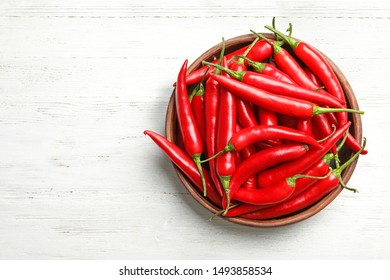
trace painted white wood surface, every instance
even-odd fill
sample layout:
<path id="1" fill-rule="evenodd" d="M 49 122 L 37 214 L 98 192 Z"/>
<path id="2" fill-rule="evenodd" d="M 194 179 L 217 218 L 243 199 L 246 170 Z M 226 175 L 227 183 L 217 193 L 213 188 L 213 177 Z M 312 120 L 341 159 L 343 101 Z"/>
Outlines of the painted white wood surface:
<path id="1" fill-rule="evenodd" d="M 390 194 L 388 178 L 390 152 L 388 148 L 390 99 L 388 84 L 390 69 L 390 5 L 388 1 L 244 1 L 169 1 L 127 0 L 101 1 L 53 0 L 20 1 L 2 0 L 0 4 L 0 259 L 282 259 L 388 259 L 390 255 Z M 279 27 L 294 23 L 294 35 L 315 45 L 337 63 L 349 80 L 365 113 L 363 117 L 364 135 L 368 140 L 369 155 L 362 157 L 349 184 L 361 190 L 359 194 L 344 192 L 327 208 L 319 214 L 299 224 L 275 229 L 248 228 L 230 223 L 218 218 L 211 222 L 207 220 L 211 214 L 192 199 L 176 177 L 171 164 L 159 149 L 142 133 L 145 128 L 163 133 L 166 107 L 178 69 L 186 57 L 191 62 L 208 48 L 220 42 L 221 37 L 230 38 L 253 30 L 264 31 L 263 24 L 269 24 L 273 16 L 277 17 Z"/>

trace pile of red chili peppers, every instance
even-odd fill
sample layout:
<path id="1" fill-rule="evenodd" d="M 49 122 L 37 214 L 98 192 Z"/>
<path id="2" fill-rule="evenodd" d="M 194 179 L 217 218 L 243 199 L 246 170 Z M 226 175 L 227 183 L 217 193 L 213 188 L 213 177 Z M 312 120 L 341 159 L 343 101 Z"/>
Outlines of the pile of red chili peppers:
<path id="1" fill-rule="evenodd" d="M 176 143 L 169 142 L 164 136 L 149 130 L 143 132 L 155 142 L 208 200 L 220 209 L 223 216 L 265 220 L 287 216 L 313 205 L 339 185 L 353 191 L 357 191 L 346 186 L 342 180 L 342 171 L 361 154 L 366 154 L 365 139 L 361 145 L 349 131 L 351 124 L 347 114 L 363 114 L 363 112 L 349 108 L 342 86 L 333 70 L 321 53 L 309 44 L 291 37 L 291 24 L 287 36 L 272 26 L 264 26 L 274 33 L 274 38 L 266 38 L 252 31 L 256 35 L 253 43 L 226 54 L 223 46 L 218 59 L 207 63 L 187 75 L 187 59 L 182 65 L 175 84 L 175 107 L 178 124 Z M 346 147 L 354 153 L 351 157 L 341 160 L 338 152 Z"/>

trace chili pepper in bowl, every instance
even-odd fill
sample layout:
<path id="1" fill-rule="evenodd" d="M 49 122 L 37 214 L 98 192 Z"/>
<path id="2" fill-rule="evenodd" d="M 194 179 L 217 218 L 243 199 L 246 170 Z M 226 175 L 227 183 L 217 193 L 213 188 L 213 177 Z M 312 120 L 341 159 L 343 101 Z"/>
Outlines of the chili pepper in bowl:
<path id="1" fill-rule="evenodd" d="M 296 212 L 301 210 L 312 205 L 317 202 L 339 185 L 342 184 L 341 174 L 345 168 L 355 160 L 361 153 L 364 149 L 366 141 L 363 138 L 363 144 L 360 150 L 356 153 L 346 162 L 338 168 L 332 170 L 329 176 L 322 180 L 318 181 L 300 194 L 281 203 L 269 208 L 263 209 L 246 214 L 241 216 L 248 219 L 269 219 L 276 218 Z M 355 191 L 354 189 L 351 190 Z"/>
<path id="2" fill-rule="evenodd" d="M 296 160 L 279 165 L 264 171 L 257 176 L 257 180 L 258 186 L 263 187 L 269 186 L 279 181 L 296 174 L 302 174 L 325 155 L 345 134 L 348 130 L 352 122 L 349 122 L 340 127 L 327 139 L 321 143 L 321 147 L 317 149 L 312 149 L 298 160 Z"/>
<path id="3" fill-rule="evenodd" d="M 346 112 L 364 114 L 364 112 L 348 108 L 329 108 L 317 106 L 315 103 L 305 100 L 274 94 L 258 88 L 233 79 L 231 79 L 210 73 L 210 78 L 214 79 L 230 91 L 243 99 L 247 100 L 260 107 L 264 107 L 270 110 L 295 117 L 302 118 L 308 118 L 318 114 L 332 112 Z"/>
<path id="4" fill-rule="evenodd" d="M 325 92 L 321 94 L 314 90 L 307 89 L 297 85 L 284 82 L 268 76 L 254 72 L 250 71 L 233 71 L 229 69 L 219 66 L 215 66 L 228 74 L 232 77 L 241 82 L 272 93 L 284 96 L 306 100 L 320 105 L 325 106 L 340 108 L 344 108 L 343 103 L 340 102 L 340 100 Z M 204 62 L 205 64 L 210 65 L 210 63 Z"/>
<path id="5" fill-rule="evenodd" d="M 329 64 L 321 53 L 316 49 L 306 42 L 297 40 L 289 36 L 285 35 L 279 31 L 267 25 L 264 27 L 276 33 L 280 36 L 292 47 L 294 54 L 302 60 L 305 64 L 320 80 L 324 85 L 328 92 L 332 94 L 339 99 L 345 101 L 345 95 L 342 87 L 336 75 Z M 356 152 L 360 149 L 361 145 L 357 141 L 350 133 L 345 143 Z M 337 114 L 340 126 L 349 120 L 345 113 L 341 113 Z M 367 152 L 365 149 L 361 154 L 366 154 Z"/>
<path id="6" fill-rule="evenodd" d="M 165 137 L 161 135 L 156 132 L 149 130 L 145 130 L 144 134 L 149 136 L 165 153 L 176 166 L 192 181 L 198 190 L 198 191 L 203 193 L 204 186 L 203 181 L 205 182 L 205 186 L 207 190 L 207 198 L 211 201 L 217 206 L 221 207 L 221 197 L 216 190 L 207 171 L 208 170 L 203 169 L 204 178 L 201 178 L 199 172 L 198 168 L 191 157 L 185 152 L 172 142 L 168 141 Z"/>
<path id="7" fill-rule="evenodd" d="M 251 50 L 247 55 L 247 57 L 255 61 L 263 61 L 269 58 L 273 54 L 273 50 L 271 46 L 267 42 L 263 40 L 258 40 Z M 194 84 L 198 83 L 201 79 L 207 68 L 203 65 L 202 67 L 194 71 L 187 75 L 186 80 L 187 85 Z M 234 56 L 243 54 L 247 48 L 247 45 L 241 48 L 230 53 L 226 55 L 226 59 L 229 60 Z M 211 62 L 215 63 L 219 63 L 220 59 L 216 59 Z M 214 69 L 210 68 L 211 73 Z M 277 42 L 276 44 L 281 44 Z"/>
<path id="8" fill-rule="evenodd" d="M 219 150 L 224 148 L 226 144 L 235 132 L 237 127 L 236 122 L 236 97 L 224 88 L 220 88 L 219 107 L 218 118 L 217 122 L 216 149 Z M 223 154 L 216 159 L 216 171 L 219 177 L 226 195 L 227 199 L 227 207 L 231 206 L 230 205 L 229 195 L 229 185 L 230 179 L 233 174 L 235 170 L 236 154 L 234 151 L 231 151 Z M 227 65 L 226 58 L 223 58 L 222 63 L 223 65 Z"/>
<path id="9" fill-rule="evenodd" d="M 182 136 L 184 141 L 184 146 L 187 152 L 193 159 L 198 169 L 200 176 L 201 176 L 204 189 L 204 197 L 207 193 L 206 183 L 203 174 L 203 170 L 200 162 L 203 151 L 202 139 L 200 135 L 192 112 L 185 81 L 188 60 L 185 60 L 181 68 L 178 76 L 176 89 L 175 93 L 176 109 L 177 117 Z"/>
<path id="10" fill-rule="evenodd" d="M 308 150 L 308 146 L 301 144 L 285 144 L 281 145 L 262 150 L 251 156 L 242 162 L 237 168 L 230 180 L 229 189 L 229 196 L 231 201 L 242 184 L 251 176 L 265 169 L 280 163 L 283 162 L 288 161 L 299 158 L 305 154 Z"/>

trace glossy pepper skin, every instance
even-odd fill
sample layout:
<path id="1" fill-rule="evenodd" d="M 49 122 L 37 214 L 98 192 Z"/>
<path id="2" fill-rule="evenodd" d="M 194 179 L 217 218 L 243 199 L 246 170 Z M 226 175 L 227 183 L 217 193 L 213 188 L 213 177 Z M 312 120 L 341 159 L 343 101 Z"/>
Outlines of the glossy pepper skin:
<path id="1" fill-rule="evenodd" d="M 280 36 L 291 46 L 293 51 L 296 56 L 302 60 L 305 64 L 319 79 L 323 84 L 329 93 L 330 93 L 339 99 L 345 101 L 345 95 L 342 87 L 336 75 L 331 67 L 323 55 L 316 49 L 309 44 L 305 42 L 297 40 L 291 37 L 286 36 L 282 33 L 269 26 L 264 26 L 268 29 L 276 33 Z M 347 138 L 346 143 L 353 151 L 357 152 L 362 147 L 350 133 Z M 337 114 L 339 125 L 343 125 L 348 121 L 348 117 L 346 113 L 341 112 Z M 363 154 L 367 154 L 366 150 L 361 153 Z"/>
<path id="2" fill-rule="evenodd" d="M 273 50 L 271 46 L 267 42 L 263 40 L 259 40 L 252 48 L 247 55 L 248 58 L 255 61 L 262 61 L 269 58 L 273 54 Z M 199 83 L 207 68 L 204 66 L 194 71 L 187 75 L 186 80 L 187 85 Z M 243 47 L 230 53 L 225 56 L 227 60 L 231 59 L 234 56 L 243 54 L 247 48 L 247 46 Z M 218 63 L 220 59 L 217 59 L 212 62 L 214 63 Z M 214 69 L 210 67 L 209 73 L 213 71 Z"/>
<path id="3" fill-rule="evenodd" d="M 277 146 L 262 150 L 258 152 L 242 162 L 237 168 L 230 180 L 229 190 L 230 200 L 232 200 L 242 184 L 252 175 L 272 166 L 278 164 L 282 162 L 291 160 L 296 159 L 301 157 L 308 151 L 308 147 L 306 145 L 298 144 L 284 144 Z"/>
<path id="4" fill-rule="evenodd" d="M 250 71 L 234 71 L 230 69 L 219 67 L 221 66 L 215 66 L 223 71 L 227 72 L 230 76 L 240 81 L 245 84 L 250 85 L 263 90 L 271 93 L 280 95 L 304 100 L 312 102 L 322 106 L 326 106 L 338 108 L 345 108 L 345 103 L 326 92 L 322 90 L 321 94 L 316 90 L 310 89 L 294 84 L 287 83 L 271 77 L 265 75 Z"/>
<path id="5" fill-rule="evenodd" d="M 198 169 L 192 158 L 185 152 L 173 143 L 169 141 L 163 136 L 157 133 L 150 130 L 145 130 L 144 134 L 149 136 L 164 152 L 168 157 L 195 185 L 199 192 L 203 192 L 203 187 L 202 180 L 199 173 Z M 222 202 L 221 197 L 216 190 L 207 171 L 208 170 L 203 169 L 203 173 L 205 178 L 207 191 L 207 196 L 216 206 L 221 207 Z"/>
<path id="6" fill-rule="evenodd" d="M 321 148 L 311 150 L 306 154 L 297 160 L 292 161 L 276 166 L 265 171 L 258 175 L 257 179 L 258 186 L 263 187 L 269 186 L 279 181 L 297 174 L 301 174 L 308 169 L 325 155 L 344 135 L 348 130 L 352 122 L 349 122 L 344 125 L 336 130 L 328 139 L 321 143 Z"/>
<path id="7" fill-rule="evenodd" d="M 237 206 L 229 210 L 225 216 L 229 217 L 233 217 L 242 216 L 249 213 L 262 209 L 270 207 L 274 207 L 268 204 L 266 205 L 257 205 L 246 203 Z M 301 178 L 296 181 L 295 186 L 293 192 L 288 199 L 292 199 L 300 194 L 318 181 L 320 179 L 308 178 Z M 329 166 L 326 162 L 321 159 L 321 160 L 309 169 L 304 175 L 313 176 L 325 176 L 329 171 Z M 268 187 L 274 187 L 273 185 Z"/>
<path id="8" fill-rule="evenodd" d="M 193 115 L 186 85 L 185 80 L 187 69 L 188 60 L 185 60 L 179 72 L 176 85 L 175 96 L 176 112 L 180 131 L 183 138 L 183 143 L 186 151 L 193 159 L 198 168 L 201 177 L 203 178 L 202 170 L 200 161 L 203 150 L 202 140 Z M 206 189 L 205 182 L 203 182 L 204 188 L 204 195 L 207 195 Z"/>
<path id="9" fill-rule="evenodd" d="M 220 88 L 218 118 L 217 122 L 216 149 L 219 150 L 223 149 L 226 145 L 226 144 L 235 132 L 237 127 L 236 120 L 236 97 L 231 93 L 224 88 Z M 229 183 L 231 177 L 235 171 L 236 167 L 236 156 L 237 156 L 235 151 L 231 151 L 223 154 L 216 158 L 216 171 L 219 177 L 226 194 L 227 195 L 229 191 Z M 224 57 L 222 64 L 227 64 L 226 60 Z M 230 201 L 228 203 L 230 206 Z"/>
<path id="10" fill-rule="evenodd" d="M 330 170 L 326 177 L 318 181 L 313 185 L 299 190 L 295 195 L 291 195 L 289 199 L 277 205 L 271 206 L 273 207 L 258 210 L 242 216 L 245 218 L 252 219 L 265 219 L 276 218 L 296 212 L 310 206 L 317 202 L 334 189 L 340 185 L 349 190 L 356 192 L 358 190 L 347 187 L 342 180 L 342 173 L 351 163 L 355 161 L 364 149 L 366 144 L 366 140 L 364 137 L 362 148 L 340 166 Z M 334 158 L 333 154 L 329 154 L 333 157 L 324 157 L 322 161 L 327 165 Z"/>
<path id="11" fill-rule="evenodd" d="M 251 127 L 244 128 L 237 132 L 230 138 L 228 143 L 225 148 L 227 150 L 231 150 L 240 151 L 249 145 L 255 144 L 255 143 L 268 140 L 272 140 L 283 139 L 289 140 L 297 142 L 305 143 L 314 147 L 322 147 L 313 137 L 309 136 L 304 133 L 294 129 L 282 126 L 277 126 L 259 125 Z"/>
<path id="12" fill-rule="evenodd" d="M 246 214 L 242 215 L 243 218 L 252 219 L 259 219 L 261 220 L 275 218 L 290 214 L 296 212 L 305 208 L 315 203 L 338 186 L 339 184 L 339 179 L 335 176 L 331 174 L 327 178 L 320 180 L 313 185 L 298 196 L 281 203 L 272 207 L 259 210 Z"/>

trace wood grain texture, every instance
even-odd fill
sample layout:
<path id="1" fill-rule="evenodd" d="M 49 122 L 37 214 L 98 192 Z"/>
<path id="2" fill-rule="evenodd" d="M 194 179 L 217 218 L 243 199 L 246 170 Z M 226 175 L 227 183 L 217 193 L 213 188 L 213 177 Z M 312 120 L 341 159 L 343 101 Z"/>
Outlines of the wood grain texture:
<path id="1" fill-rule="evenodd" d="M 39 0 L 35 1 L 0 1 L 0 259 L 291 259 L 388 259 L 390 255 L 390 193 L 386 176 L 390 168 L 388 147 L 390 98 L 387 88 L 389 61 L 390 4 L 386 1 L 247 1 L 243 4 L 236 1 L 124 1 L 91 1 Z M 247 228 L 218 219 L 208 222 L 209 213 L 189 196 L 174 173 L 172 165 L 153 143 L 142 134 L 145 128 L 163 133 L 165 113 L 173 82 L 184 59 L 193 60 L 224 37 L 228 38 L 247 33 L 251 28 L 263 32 L 263 24 L 269 24 L 273 16 L 277 16 L 277 25 L 282 29 L 291 21 L 294 25 L 294 34 L 314 45 L 329 56 L 346 75 L 365 113 L 363 117 L 363 135 L 367 137 L 369 154 L 361 158 L 349 184 L 359 189 L 359 194 L 344 192 L 324 211 L 302 223 L 275 229 Z"/>

